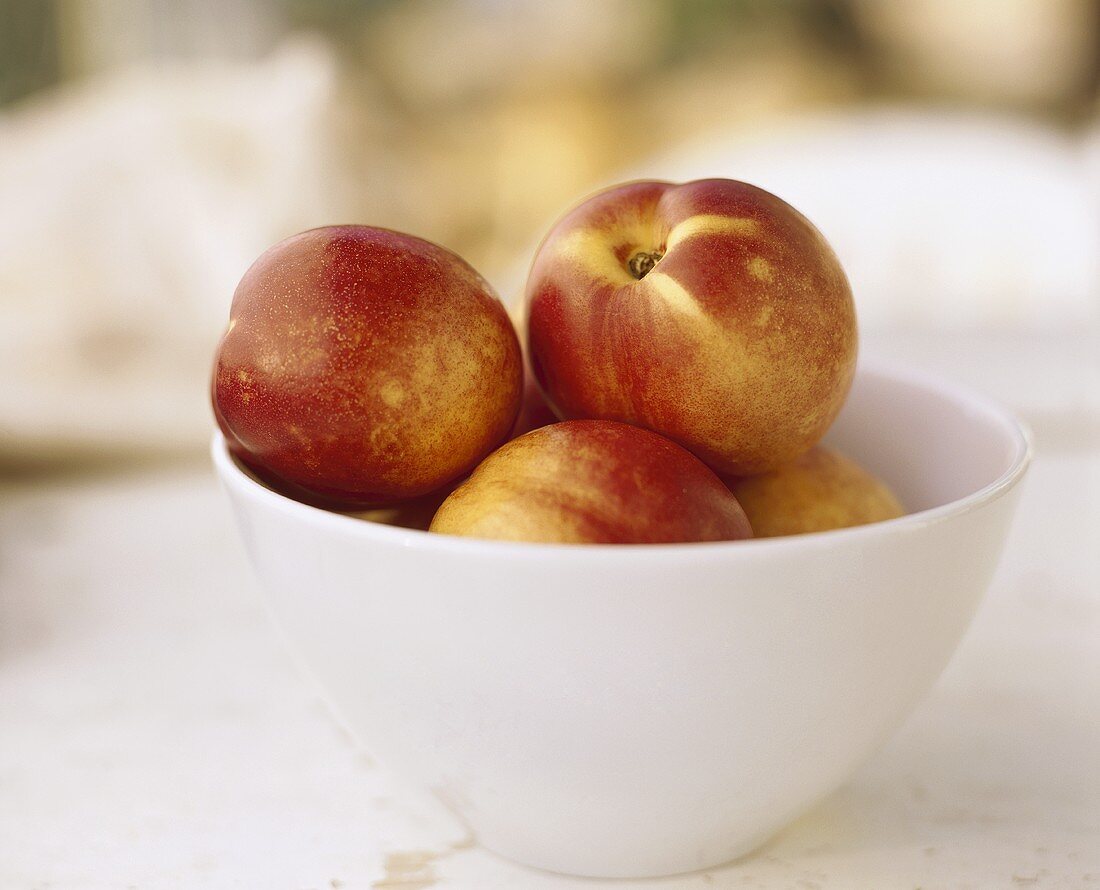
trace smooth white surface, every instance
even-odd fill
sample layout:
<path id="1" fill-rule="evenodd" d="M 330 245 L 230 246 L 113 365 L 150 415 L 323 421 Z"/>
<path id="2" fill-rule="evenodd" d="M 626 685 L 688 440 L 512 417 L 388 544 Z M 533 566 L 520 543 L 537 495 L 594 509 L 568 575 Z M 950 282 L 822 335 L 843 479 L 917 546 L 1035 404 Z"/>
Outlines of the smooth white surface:
<path id="1" fill-rule="evenodd" d="M 1094 388 L 1079 385 L 1097 377 L 1095 342 L 972 344 L 956 339 L 943 352 L 909 338 L 905 355 L 943 368 L 1025 410 L 1037 432 L 1038 450 L 999 574 L 950 668 L 900 732 L 846 785 L 751 858 L 718 870 L 665 880 L 608 884 L 529 871 L 462 844 L 463 832 L 441 807 L 366 758 L 333 726 L 310 687 L 300 681 L 264 617 L 228 511 L 206 468 L 45 483 L 8 481 L 0 486 L 0 888 L 106 888 L 464 888 L 701 890 L 709 887 L 828 888 L 838 890 L 1033 887 L 1086 888 L 1100 882 L 1100 561 L 1100 453 Z M 870 344 L 866 351 L 897 352 L 893 344 Z"/>
<path id="2" fill-rule="evenodd" d="M 891 522 L 819 535 L 689 546 L 555 547 L 475 541 L 375 525 L 298 504 L 261 486 L 233 464 L 219 435 L 212 452 L 276 620 L 353 731 L 388 765 L 449 803 L 486 847 L 528 865 L 571 874 L 624 878 L 666 875 L 719 865 L 753 849 L 849 776 L 901 721 L 945 666 L 995 568 L 1028 457 L 1027 442 L 1013 419 L 965 389 L 926 376 L 862 368 L 830 435 L 844 451 L 893 483 L 911 515 Z"/>

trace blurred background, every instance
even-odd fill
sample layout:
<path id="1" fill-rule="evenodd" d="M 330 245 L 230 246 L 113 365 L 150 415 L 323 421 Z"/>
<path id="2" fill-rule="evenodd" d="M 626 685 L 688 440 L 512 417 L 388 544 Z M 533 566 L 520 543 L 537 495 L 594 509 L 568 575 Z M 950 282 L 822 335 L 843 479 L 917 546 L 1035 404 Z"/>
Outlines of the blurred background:
<path id="1" fill-rule="evenodd" d="M 206 377 L 235 283 L 268 244 L 304 228 L 349 220 L 397 228 L 440 242 L 468 258 L 512 303 L 520 294 L 532 250 L 551 221 L 586 192 L 625 178 L 723 176 L 745 179 L 775 191 L 811 217 L 832 241 L 851 276 L 868 351 L 910 352 L 924 364 L 957 363 L 984 349 L 996 349 L 1015 405 L 1036 419 L 1078 417 L 1096 408 L 1100 379 L 1093 353 L 1100 310 L 1100 7 L 1096 0 L 683 0 L 518 0 L 0 0 L 0 475 L 38 474 L 155 458 L 201 457 L 211 426 Z M 1057 380 L 1041 372 L 1051 354 L 1061 359 Z"/>

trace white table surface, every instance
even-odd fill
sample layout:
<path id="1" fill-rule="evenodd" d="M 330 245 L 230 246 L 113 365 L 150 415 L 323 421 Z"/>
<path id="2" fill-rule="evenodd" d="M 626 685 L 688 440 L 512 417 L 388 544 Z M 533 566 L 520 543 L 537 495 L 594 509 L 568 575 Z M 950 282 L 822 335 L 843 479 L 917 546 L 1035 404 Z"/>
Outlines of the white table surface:
<path id="1" fill-rule="evenodd" d="M 647 882 L 584 881 L 528 871 L 477 848 L 443 808 L 370 759 L 329 717 L 311 686 L 300 678 L 267 621 L 226 504 L 205 464 L 79 477 L 0 482 L 0 888 L 102 888 L 477 888 L 804 888 L 1100 888 L 1100 372 L 1093 336 L 977 339 L 961 337 L 869 340 L 864 354 L 890 354 L 966 379 L 1018 407 L 1034 424 L 1040 449 L 1001 568 L 968 636 L 939 684 L 891 741 L 845 787 L 748 859 L 705 873 Z"/>

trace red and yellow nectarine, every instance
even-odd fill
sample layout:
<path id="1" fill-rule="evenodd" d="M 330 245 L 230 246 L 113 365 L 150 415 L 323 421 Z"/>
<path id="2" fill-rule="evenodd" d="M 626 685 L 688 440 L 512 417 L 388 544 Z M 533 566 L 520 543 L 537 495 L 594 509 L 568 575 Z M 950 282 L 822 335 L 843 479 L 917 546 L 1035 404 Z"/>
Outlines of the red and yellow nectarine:
<path id="1" fill-rule="evenodd" d="M 247 271 L 234 295 L 229 326 L 218 348 L 213 381 L 214 412 L 232 453 L 270 484 L 298 498 L 342 509 L 380 506 L 430 493 L 465 474 L 508 435 L 519 409 L 523 370 L 518 340 L 504 308 L 486 281 L 462 259 L 438 245 L 393 231 L 362 226 L 337 226 L 306 231 L 269 248 Z"/>
<path id="2" fill-rule="evenodd" d="M 769 537 L 823 531 L 866 524 L 903 516 L 902 505 L 887 485 L 851 460 L 827 447 L 817 446 L 792 462 L 765 474 L 726 481 L 748 516 L 757 537 Z"/>
<path id="3" fill-rule="evenodd" d="M 610 421 L 584 420 L 547 425 L 509 442 L 488 457 L 444 502 L 431 523 L 431 531 L 472 537 L 534 542 L 581 543 L 649 543 L 730 540 L 751 537 L 752 531 L 739 504 L 719 478 L 692 454 L 664 437 L 633 426 Z"/>
<path id="4" fill-rule="evenodd" d="M 647 180 L 604 190 L 574 208 L 552 228 L 536 255 L 526 289 L 529 356 L 539 384 L 560 417 L 620 420 L 656 431 L 687 447 L 720 473 L 758 473 L 784 464 L 810 448 L 824 433 L 840 409 L 853 377 L 857 347 L 856 320 L 850 288 L 839 262 L 820 232 L 792 207 L 770 193 L 741 182 L 713 178 L 680 185 Z"/>

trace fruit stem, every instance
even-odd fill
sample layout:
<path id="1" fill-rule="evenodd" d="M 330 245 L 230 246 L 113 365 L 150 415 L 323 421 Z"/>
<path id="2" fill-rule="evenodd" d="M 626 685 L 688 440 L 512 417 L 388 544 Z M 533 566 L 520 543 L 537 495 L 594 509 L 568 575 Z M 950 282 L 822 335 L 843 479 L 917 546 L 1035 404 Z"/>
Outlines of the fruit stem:
<path id="1" fill-rule="evenodd" d="M 640 280 L 653 269 L 656 264 L 661 258 L 663 254 L 659 252 L 638 252 L 630 258 L 627 265 L 629 270 L 633 277 Z"/>

